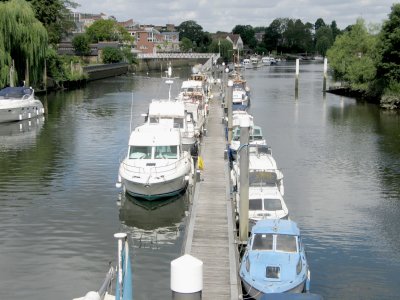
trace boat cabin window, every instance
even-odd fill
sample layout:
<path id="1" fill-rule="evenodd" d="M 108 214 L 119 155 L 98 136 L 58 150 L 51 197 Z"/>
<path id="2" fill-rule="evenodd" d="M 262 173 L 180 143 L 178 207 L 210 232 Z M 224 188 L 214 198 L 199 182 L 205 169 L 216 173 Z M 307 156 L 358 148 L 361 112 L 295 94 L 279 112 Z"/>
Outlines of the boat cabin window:
<path id="1" fill-rule="evenodd" d="M 129 153 L 129 159 L 151 159 L 152 155 L 152 147 L 150 146 L 130 146 Z"/>
<path id="2" fill-rule="evenodd" d="M 157 117 L 153 117 L 155 116 L 149 118 L 150 125 L 151 124 L 158 124 L 159 122 L 159 118 Z"/>
<path id="3" fill-rule="evenodd" d="M 249 137 L 249 141 L 262 140 L 263 138 L 261 129 L 253 129 Z M 237 127 L 233 129 L 233 134 L 232 139 L 235 141 L 239 141 L 240 139 L 240 127 Z"/>
<path id="4" fill-rule="evenodd" d="M 170 145 L 166 146 L 156 146 L 155 149 L 155 159 L 177 159 L 178 153 L 178 146 L 174 145 Z"/>
<path id="5" fill-rule="evenodd" d="M 265 199 L 263 200 L 264 206 L 264 210 L 272 211 L 281 210 L 282 210 L 282 204 L 280 200 L 281 199 Z"/>
<path id="6" fill-rule="evenodd" d="M 277 181 L 277 176 L 275 172 L 263 171 L 250 171 L 249 174 L 249 187 L 254 187 L 271 186 L 276 185 Z"/>
<path id="7" fill-rule="evenodd" d="M 271 234 L 263 234 L 259 233 L 261 234 L 255 234 L 254 237 L 253 241 L 252 250 L 273 250 L 273 235 Z"/>
<path id="8" fill-rule="evenodd" d="M 184 121 L 183 118 L 173 118 L 174 128 L 183 128 Z"/>
<path id="9" fill-rule="evenodd" d="M 252 211 L 258 210 L 262 210 L 262 199 L 249 199 L 249 210 Z"/>
<path id="10" fill-rule="evenodd" d="M 280 235 L 276 235 L 276 251 L 291 252 L 297 252 L 296 239 L 296 237 L 292 235 L 286 235 L 278 234 Z"/>

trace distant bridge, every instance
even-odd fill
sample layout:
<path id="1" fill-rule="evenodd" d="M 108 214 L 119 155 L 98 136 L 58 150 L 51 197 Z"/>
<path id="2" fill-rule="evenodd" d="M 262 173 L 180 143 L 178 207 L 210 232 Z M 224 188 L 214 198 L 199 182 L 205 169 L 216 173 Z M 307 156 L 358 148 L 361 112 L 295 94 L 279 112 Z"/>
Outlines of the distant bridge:
<path id="1" fill-rule="evenodd" d="M 156 64 L 163 60 L 171 60 L 176 62 L 178 60 L 182 62 L 187 59 L 194 60 L 200 59 L 206 61 L 202 66 L 202 71 L 210 70 L 213 64 L 215 64 L 220 56 L 220 53 L 137 53 L 137 57 L 139 60 L 139 66 L 147 65 L 147 68 L 149 68 L 148 62 L 152 62 L 149 64 Z M 154 67 L 153 65 L 153 69 L 156 69 L 160 66 Z M 144 64 L 141 64 L 140 61 L 144 61 Z"/>
<path id="2" fill-rule="evenodd" d="M 218 58 L 220 54 L 216 53 L 138 53 L 137 56 L 138 59 L 208 59 L 212 57 L 214 57 Z"/>

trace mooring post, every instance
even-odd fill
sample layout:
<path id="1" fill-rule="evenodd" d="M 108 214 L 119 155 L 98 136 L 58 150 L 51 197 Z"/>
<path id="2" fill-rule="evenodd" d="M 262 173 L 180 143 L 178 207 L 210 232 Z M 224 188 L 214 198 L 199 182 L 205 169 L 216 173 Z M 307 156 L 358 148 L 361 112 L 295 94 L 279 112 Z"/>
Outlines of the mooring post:
<path id="1" fill-rule="evenodd" d="M 232 139 L 232 114 L 233 106 L 232 108 L 233 89 L 233 81 L 229 79 L 228 84 L 227 98 L 227 102 L 228 126 L 228 144 L 230 144 Z"/>
<path id="2" fill-rule="evenodd" d="M 240 122 L 240 147 L 238 150 L 240 179 L 239 200 L 239 238 L 240 242 L 245 243 L 248 239 L 249 217 L 248 219 L 249 211 L 249 148 L 248 146 L 249 142 L 250 118 L 243 118 Z"/>
<path id="3" fill-rule="evenodd" d="M 200 260 L 188 254 L 186 254 L 172 261 L 171 262 L 171 271 L 170 286 L 172 293 L 172 300 L 198 300 L 202 298 L 203 280 L 203 262 Z"/>
<path id="4" fill-rule="evenodd" d="M 323 75 L 324 76 L 323 81 L 323 90 L 324 94 L 326 92 L 326 88 L 327 74 L 328 66 L 327 59 L 325 56 L 324 60 Z"/>
<path id="5" fill-rule="evenodd" d="M 297 101 L 298 97 L 298 93 L 299 79 L 299 59 L 296 59 L 296 70 L 295 87 L 295 98 Z"/>

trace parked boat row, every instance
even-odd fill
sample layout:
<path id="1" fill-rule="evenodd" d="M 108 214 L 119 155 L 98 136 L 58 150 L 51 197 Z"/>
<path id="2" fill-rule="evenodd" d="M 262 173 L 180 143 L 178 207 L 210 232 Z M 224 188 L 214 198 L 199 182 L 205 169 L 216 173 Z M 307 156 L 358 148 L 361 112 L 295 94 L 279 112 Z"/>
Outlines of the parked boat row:
<path id="1" fill-rule="evenodd" d="M 240 199 L 240 169 L 241 151 L 242 147 L 248 147 L 248 197 L 249 205 L 248 218 L 249 237 L 246 248 L 241 260 L 239 274 L 247 295 L 255 299 L 261 299 L 263 295 L 275 293 L 301 293 L 309 290 L 310 273 L 303 244 L 301 240 L 300 231 L 296 223 L 289 218 L 289 210 L 284 200 L 284 193 L 283 174 L 272 155 L 272 149 L 267 144 L 260 127 L 255 125 L 254 118 L 246 111 L 233 111 L 232 118 L 232 140 L 229 146 L 229 156 L 231 160 L 231 182 L 235 197 L 237 221 L 240 222 L 240 202 L 245 200 Z M 240 145 L 240 125 L 243 119 L 247 119 L 249 126 L 249 145 Z"/>
<path id="2" fill-rule="evenodd" d="M 134 129 L 130 134 L 127 152 L 120 163 L 117 186 L 121 186 L 125 192 L 132 196 L 150 200 L 174 196 L 185 190 L 194 172 L 193 156 L 197 156 L 197 150 L 200 138 L 203 134 L 208 107 L 208 81 L 206 76 L 201 73 L 192 74 L 190 79 L 183 82 L 180 93 L 172 100 L 171 95 L 171 78 L 172 70 L 169 66 L 167 82 L 170 86 L 169 99 L 153 99 L 145 116 L 145 123 Z"/>

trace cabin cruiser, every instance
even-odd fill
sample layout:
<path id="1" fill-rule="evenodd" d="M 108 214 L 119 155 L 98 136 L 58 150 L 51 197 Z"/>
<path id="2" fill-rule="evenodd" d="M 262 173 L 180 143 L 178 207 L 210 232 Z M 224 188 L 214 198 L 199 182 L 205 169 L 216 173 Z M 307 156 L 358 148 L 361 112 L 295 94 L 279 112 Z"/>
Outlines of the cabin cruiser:
<path id="1" fill-rule="evenodd" d="M 122 186 L 125 192 L 133 196 L 151 200 L 177 195 L 186 188 L 192 168 L 193 163 L 190 154 L 182 149 L 181 136 L 179 130 L 175 128 L 163 126 L 162 124 L 156 125 L 145 124 L 136 128 L 130 135 L 128 150 L 126 155 L 120 163 L 117 187 Z"/>
<path id="2" fill-rule="evenodd" d="M 297 224 L 290 220 L 266 220 L 260 221 L 253 227 L 242 259 L 240 265 L 239 275 L 242 281 L 244 288 L 250 297 L 257 299 L 267 299 L 262 296 L 267 294 L 280 293 L 301 293 L 304 291 L 308 291 L 310 282 L 310 273 L 305 251 Z"/>
<path id="3" fill-rule="evenodd" d="M 249 177 L 251 178 L 251 173 L 257 174 L 253 183 L 249 182 L 255 186 L 268 186 L 273 185 L 277 187 L 282 196 L 284 196 L 283 174 L 278 168 L 275 160 L 272 155 L 272 151 L 270 147 L 266 145 L 248 144 L 249 156 Z M 240 181 L 239 179 L 240 173 L 239 167 L 240 153 L 238 155 L 238 161 L 234 163 L 231 172 L 231 176 L 233 187 L 237 186 Z"/>
<path id="4" fill-rule="evenodd" d="M 203 85 L 201 81 L 193 80 L 182 81 L 181 91 L 176 98 L 176 99 L 184 102 L 185 109 L 187 114 L 191 114 L 191 118 L 193 119 L 195 134 L 197 137 L 202 135 L 204 128 L 205 124 L 205 120 L 208 112 L 208 99 L 205 94 L 203 89 Z"/>
<path id="5" fill-rule="evenodd" d="M 250 102 L 250 89 L 247 85 L 246 80 L 245 80 L 238 74 L 236 74 L 232 81 L 233 81 L 232 102 L 233 108 L 238 105 L 243 106 L 246 108 L 249 106 Z"/>
<path id="6" fill-rule="evenodd" d="M 149 105 L 149 109 L 148 114 L 145 114 L 146 120 L 146 124 L 151 126 L 156 125 L 161 125 L 168 128 L 175 128 L 180 130 L 183 149 L 189 151 L 195 144 L 197 140 L 195 133 L 195 129 L 194 125 L 193 114 L 188 114 L 185 110 L 185 106 L 184 102 L 180 101 L 164 100 L 153 100 Z"/>
<path id="7" fill-rule="evenodd" d="M 232 160 L 236 160 L 238 150 L 240 146 L 240 124 L 242 119 L 248 119 L 250 122 L 250 128 L 249 143 L 254 144 L 267 145 L 263 135 L 261 127 L 254 125 L 253 116 L 244 111 L 237 110 L 232 112 L 232 139 L 229 146 L 229 158 Z"/>
<path id="8" fill-rule="evenodd" d="M 260 152 L 255 155 L 251 148 L 255 147 L 250 145 L 249 162 L 249 210 L 248 214 L 249 222 L 249 230 L 261 219 L 289 219 L 289 212 L 283 197 L 284 190 L 283 185 L 283 174 L 277 168 L 276 163 L 271 154 L 270 149 L 265 145 L 257 145 L 256 150 Z M 240 197 L 240 171 L 238 163 L 234 163 L 231 173 L 233 190 L 237 192 L 235 196 L 236 204 L 237 217 L 239 217 Z M 263 150 L 268 153 L 261 154 Z"/>
<path id="9" fill-rule="evenodd" d="M 34 97 L 34 90 L 29 87 L 6 87 L 0 91 L 0 123 L 7 122 L 19 121 L 36 117 L 44 114 L 44 109 L 41 101 Z"/>

